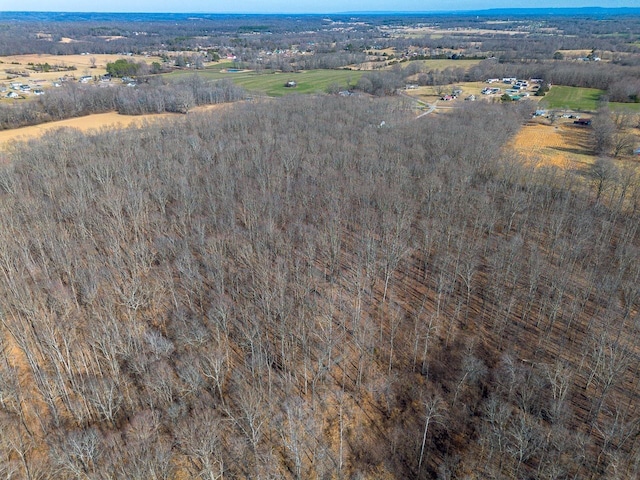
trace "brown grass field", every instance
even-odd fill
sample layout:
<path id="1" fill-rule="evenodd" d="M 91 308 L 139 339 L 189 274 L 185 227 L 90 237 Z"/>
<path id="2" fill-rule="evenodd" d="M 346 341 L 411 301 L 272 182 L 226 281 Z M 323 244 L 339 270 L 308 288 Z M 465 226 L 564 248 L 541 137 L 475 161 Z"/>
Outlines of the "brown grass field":
<path id="1" fill-rule="evenodd" d="M 0 131 L 0 150 L 13 141 L 26 141 L 40 136 L 49 131 L 61 128 L 74 128 L 83 131 L 99 130 L 103 128 L 123 128 L 131 126 L 139 126 L 146 121 L 153 121 L 162 118 L 167 118 L 173 115 L 181 116 L 178 114 L 165 114 L 134 116 L 121 115 L 116 112 L 108 112 L 110 113 L 97 114 L 58 121 L 32 126 L 8 130 Z"/>
<path id="2" fill-rule="evenodd" d="M 37 125 L 14 129 L 6 130 L 0 130 L 0 151 L 5 148 L 13 142 L 27 141 L 41 136 L 47 132 L 57 129 L 64 128 L 73 128 L 84 132 L 97 131 L 107 128 L 111 128 L 116 129 L 134 126 L 139 127 L 146 123 L 169 118 L 181 118 L 185 115 L 174 113 L 153 114 L 136 116 L 122 115 L 116 112 L 107 112 L 109 113 L 96 114 Z M 194 108 L 189 112 L 199 112 L 224 108 L 224 105 L 210 105 Z"/>
<path id="3" fill-rule="evenodd" d="M 579 127 L 575 127 L 569 123 L 564 123 L 556 125 L 549 125 L 531 122 L 522 128 L 514 138 L 511 145 L 518 154 L 526 160 L 534 162 L 539 166 L 554 166 L 562 168 L 577 169 L 592 161 L 593 157 L 588 147 L 588 131 Z"/>
<path id="4" fill-rule="evenodd" d="M 386 27 L 386 30 L 390 30 L 401 36 L 410 37 L 421 37 L 429 34 L 433 38 L 442 38 L 443 36 L 460 35 L 496 35 L 494 34 L 506 35 L 525 34 L 529 32 L 522 30 L 507 30 L 509 31 L 486 28 L 464 28 L 446 29 L 430 27 Z M 381 27 L 381 30 L 385 30 L 385 27 Z"/>
<path id="5" fill-rule="evenodd" d="M 122 55 L 108 54 L 66 55 L 27 54 L 25 55 L 19 55 L 0 57 L 0 83 L 8 83 L 10 79 L 7 71 L 12 70 L 24 71 L 29 73 L 30 77 L 21 77 L 15 80 L 21 81 L 34 80 L 53 81 L 66 74 L 78 76 L 87 75 L 102 75 L 106 73 L 106 67 L 107 63 L 111 63 L 121 58 L 127 58 L 136 62 L 144 62 L 150 64 L 157 61 L 162 61 L 159 57 L 136 56 L 124 57 Z M 28 69 L 29 63 L 38 64 L 43 64 L 47 63 L 52 66 L 76 67 L 76 70 L 66 71 L 36 72 Z M 92 59 L 95 59 L 95 68 L 92 68 Z"/>

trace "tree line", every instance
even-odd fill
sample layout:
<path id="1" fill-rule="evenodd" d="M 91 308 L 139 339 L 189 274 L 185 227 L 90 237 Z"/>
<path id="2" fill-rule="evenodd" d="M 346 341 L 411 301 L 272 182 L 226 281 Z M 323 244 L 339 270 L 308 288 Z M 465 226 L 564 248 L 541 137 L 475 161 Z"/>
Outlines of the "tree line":
<path id="1" fill-rule="evenodd" d="M 0 105 L 0 129 L 10 129 L 92 114 L 113 111 L 128 115 L 136 115 L 167 112 L 185 113 L 195 106 L 232 102 L 245 98 L 245 91 L 228 80 L 206 81 L 200 77 L 194 76 L 188 79 L 172 82 L 166 82 L 157 78 L 152 78 L 132 88 L 124 85 L 99 87 L 92 85 L 83 85 L 76 82 L 64 82 L 61 87 L 47 90 L 46 95 L 40 96 L 36 100 L 22 101 Z"/>

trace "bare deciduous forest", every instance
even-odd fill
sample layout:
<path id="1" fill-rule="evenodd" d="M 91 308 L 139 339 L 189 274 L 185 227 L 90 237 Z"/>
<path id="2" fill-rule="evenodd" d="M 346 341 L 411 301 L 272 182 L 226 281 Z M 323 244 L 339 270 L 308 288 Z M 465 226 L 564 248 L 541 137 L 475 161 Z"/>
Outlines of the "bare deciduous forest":
<path id="1" fill-rule="evenodd" d="M 346 17 L 202 16 L 79 14 L 57 19 L 54 14 L 0 12 L 0 54 L 114 52 L 162 57 L 153 74 L 107 88 L 68 82 L 36 98 L 2 99 L 0 129 L 105 111 L 138 114 L 167 111 L 185 113 L 196 105 L 230 102 L 226 109 L 188 114 L 130 129 L 105 129 L 88 133 L 61 128 L 34 140 L 9 143 L 0 153 L 0 475 L 7 479 L 568 479 L 640 479 L 640 315 L 640 175 L 636 156 L 638 83 L 638 17 L 614 11 L 598 19 L 539 13 L 506 21 L 497 14 L 439 17 L 365 16 L 363 21 Z M 598 107 L 578 122 L 580 112 L 550 109 L 537 125 L 558 136 L 571 129 L 578 142 L 555 145 L 557 154 L 573 151 L 584 165 L 562 169 L 519 156 L 511 142 L 537 107 L 529 98 L 447 102 L 450 108 L 417 111 L 412 83 L 457 89 L 455 82 L 494 82 L 513 75 L 546 85 L 598 88 Z M 358 68 L 368 62 L 379 65 L 344 87 L 337 83 L 322 94 L 270 98 L 246 92 L 231 79 L 209 81 L 195 71 L 219 68 L 246 68 L 266 76 L 309 68 Z M 9 81 L 32 73 L 9 73 L 23 66 L 14 58 L 3 67 Z M 167 73 L 192 69 L 176 81 Z M 467 67 L 453 67 L 462 57 L 474 62 Z M 446 60 L 442 69 L 421 60 Z"/>
<path id="2" fill-rule="evenodd" d="M 324 97 L 290 97 L 273 102 L 239 104 L 223 113 L 192 115 L 175 122 L 91 135 L 61 130 L 38 141 L 14 145 L 0 171 L 2 328 L 2 359 L 0 365 L 0 468 L 5 478 L 637 478 L 640 466 L 638 394 L 638 183 L 636 173 L 608 170 L 599 183 L 583 183 L 571 172 L 525 166 L 502 147 L 529 113 L 517 104 L 476 105 L 444 115 L 411 120 L 398 99 Z"/>

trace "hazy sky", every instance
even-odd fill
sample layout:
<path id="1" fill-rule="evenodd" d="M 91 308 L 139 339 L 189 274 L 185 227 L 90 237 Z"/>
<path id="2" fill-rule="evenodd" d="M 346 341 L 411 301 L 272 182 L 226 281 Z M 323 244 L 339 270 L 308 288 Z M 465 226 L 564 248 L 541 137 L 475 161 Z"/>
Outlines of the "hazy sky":
<path id="1" fill-rule="evenodd" d="M 0 10 L 81 12 L 178 12 L 227 13 L 332 13 L 350 11 L 431 11 L 469 10 L 510 7 L 571 7 L 592 6 L 621 7 L 639 7 L 640 0 L 539 0 L 535 2 L 515 2 L 511 0 L 346 0 L 243 0 L 239 1 L 201 0 L 106 0 L 102 1 L 80 0 L 22 0 L 14 2 L 2 0 Z"/>
<path id="2" fill-rule="evenodd" d="M 515 2 L 511 0 L 463 0 L 459 1 L 415 0 L 359 0 L 347 2 L 339 0 L 243 0 L 239 1 L 219 0 L 108 0 L 100 2 L 89 0 L 22 0 L 10 3 L 9 0 L 1 0 L 13 8 L 0 8 L 0 10 L 77 12 L 192 12 L 215 13 L 323 13 L 371 11 L 423 11 L 472 10 L 509 7 L 581 7 L 590 6 L 613 7 L 638 7 L 639 0 L 541 0 L 530 3 Z"/>

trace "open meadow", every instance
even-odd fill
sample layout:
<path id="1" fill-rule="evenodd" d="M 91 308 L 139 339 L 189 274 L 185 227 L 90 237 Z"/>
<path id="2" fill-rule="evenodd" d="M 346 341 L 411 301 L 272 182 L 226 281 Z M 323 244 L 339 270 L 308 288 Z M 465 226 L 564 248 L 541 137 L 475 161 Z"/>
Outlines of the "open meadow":
<path id="1" fill-rule="evenodd" d="M 330 85 L 335 85 L 342 89 L 346 89 L 356 84 L 364 72 L 351 70 L 333 70 L 323 69 L 297 72 L 293 73 L 276 73 L 268 72 L 260 73 L 253 71 L 230 71 L 218 68 L 197 71 L 197 75 L 206 80 L 216 80 L 227 79 L 253 93 L 276 97 L 291 94 L 325 93 Z M 193 75 L 194 71 L 177 71 L 164 76 L 168 81 L 182 79 Z M 284 86 L 290 81 L 296 82 L 296 87 L 288 87 Z"/>
<path id="2" fill-rule="evenodd" d="M 571 123 L 560 123 L 556 125 L 551 125 L 533 122 L 529 122 L 518 131 L 508 145 L 523 159 L 537 166 L 552 166 L 564 169 L 578 170 L 593 162 L 594 158 L 593 154 L 589 147 L 589 130 L 575 126 Z"/>
<path id="3" fill-rule="evenodd" d="M 6 130 L 0 130 L 0 152 L 14 142 L 24 142 L 41 137 L 47 133 L 60 129 L 74 129 L 84 133 L 92 133 L 135 127 L 142 127 L 160 120 L 178 119 L 184 117 L 184 114 L 170 113 L 135 115 L 125 115 L 114 112 L 108 112 L 50 122 L 42 124 Z M 189 112 L 195 114 L 224 108 L 224 105 L 208 105 L 194 108 Z"/>
<path id="4" fill-rule="evenodd" d="M 599 89 L 575 87 L 555 85 L 549 91 L 541 102 L 541 104 L 549 108 L 572 109 L 572 110 L 588 112 L 597 110 L 600 99 L 605 92 Z"/>

